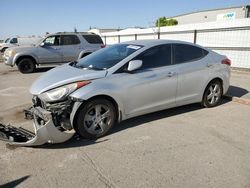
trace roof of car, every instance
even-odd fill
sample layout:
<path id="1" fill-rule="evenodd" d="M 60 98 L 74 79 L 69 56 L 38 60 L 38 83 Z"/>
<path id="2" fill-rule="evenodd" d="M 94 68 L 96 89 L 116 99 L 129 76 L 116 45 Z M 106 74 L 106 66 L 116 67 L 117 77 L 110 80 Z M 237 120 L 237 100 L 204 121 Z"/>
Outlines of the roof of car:
<path id="1" fill-rule="evenodd" d="M 149 39 L 147 40 L 138 40 L 123 42 L 125 44 L 143 45 L 144 46 L 153 46 L 162 44 L 175 43 L 188 44 L 195 45 L 192 43 L 183 41 L 173 40 L 156 39 Z"/>
<path id="2" fill-rule="evenodd" d="M 88 35 L 97 35 L 95 33 L 85 32 L 58 32 L 53 34 L 59 34 L 63 35 L 66 34 L 64 35 L 73 34 Z"/>

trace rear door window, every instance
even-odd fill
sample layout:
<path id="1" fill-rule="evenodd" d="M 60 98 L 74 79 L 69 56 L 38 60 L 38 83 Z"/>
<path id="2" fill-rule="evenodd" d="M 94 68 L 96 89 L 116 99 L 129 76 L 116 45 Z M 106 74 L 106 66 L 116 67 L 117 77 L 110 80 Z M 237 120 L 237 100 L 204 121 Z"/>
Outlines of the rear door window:
<path id="1" fill-rule="evenodd" d="M 103 42 L 100 36 L 98 35 L 82 35 L 83 37 L 88 43 L 93 44 L 103 44 Z"/>
<path id="2" fill-rule="evenodd" d="M 80 43 L 80 42 L 79 38 L 75 35 L 61 35 L 61 45 L 75 45 Z"/>
<path id="3" fill-rule="evenodd" d="M 174 63 L 177 64 L 184 63 L 186 62 L 198 60 L 202 58 L 208 54 L 208 52 L 207 51 L 203 49 L 192 45 L 184 44 L 173 44 L 173 45 Z"/>

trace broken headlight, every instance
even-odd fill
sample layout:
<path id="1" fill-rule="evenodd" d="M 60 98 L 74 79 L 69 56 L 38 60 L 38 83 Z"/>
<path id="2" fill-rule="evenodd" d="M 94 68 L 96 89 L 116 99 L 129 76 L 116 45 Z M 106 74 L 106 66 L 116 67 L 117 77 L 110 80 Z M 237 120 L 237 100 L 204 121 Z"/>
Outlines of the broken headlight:
<path id="1" fill-rule="evenodd" d="M 39 95 L 39 98 L 42 100 L 46 102 L 50 102 L 61 101 L 65 99 L 66 99 L 67 96 L 76 90 L 90 83 L 90 81 L 83 81 L 75 83 L 74 83 L 62 86 L 48 91 Z"/>

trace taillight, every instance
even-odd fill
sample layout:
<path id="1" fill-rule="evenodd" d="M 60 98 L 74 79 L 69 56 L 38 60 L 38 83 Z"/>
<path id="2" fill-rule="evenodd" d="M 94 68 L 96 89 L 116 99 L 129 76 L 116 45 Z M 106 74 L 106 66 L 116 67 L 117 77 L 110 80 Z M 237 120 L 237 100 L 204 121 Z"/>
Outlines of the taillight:
<path id="1" fill-rule="evenodd" d="M 106 46 L 107 45 L 103 44 L 102 43 L 101 48 L 105 48 Z"/>
<path id="2" fill-rule="evenodd" d="M 220 62 L 223 64 L 227 64 L 225 65 L 231 66 L 231 60 L 227 58 L 225 59 L 224 59 Z"/>

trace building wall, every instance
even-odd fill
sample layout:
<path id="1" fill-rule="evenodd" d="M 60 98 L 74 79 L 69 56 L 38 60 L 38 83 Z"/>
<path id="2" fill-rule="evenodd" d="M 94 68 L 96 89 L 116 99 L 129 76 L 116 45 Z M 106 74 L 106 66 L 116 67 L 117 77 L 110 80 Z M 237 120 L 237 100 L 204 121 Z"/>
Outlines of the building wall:
<path id="1" fill-rule="evenodd" d="M 188 14 L 180 15 L 181 16 L 171 17 L 178 21 L 178 25 L 184 24 L 195 23 L 209 22 L 213 21 L 217 21 L 217 17 L 219 14 L 234 13 L 235 13 L 235 17 L 233 18 L 224 18 L 227 19 L 238 19 L 247 17 L 246 10 L 248 11 L 249 10 L 245 7 L 237 7 L 235 8 L 220 9 L 214 10 L 204 11 L 200 12 L 196 12 Z"/>

